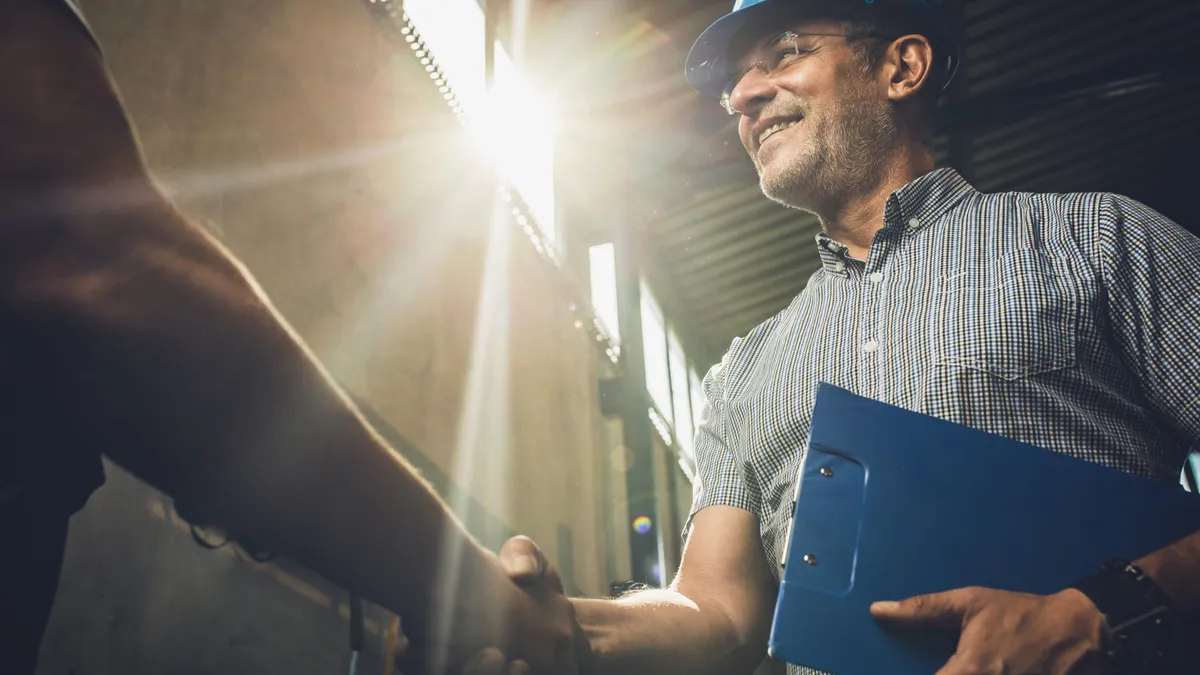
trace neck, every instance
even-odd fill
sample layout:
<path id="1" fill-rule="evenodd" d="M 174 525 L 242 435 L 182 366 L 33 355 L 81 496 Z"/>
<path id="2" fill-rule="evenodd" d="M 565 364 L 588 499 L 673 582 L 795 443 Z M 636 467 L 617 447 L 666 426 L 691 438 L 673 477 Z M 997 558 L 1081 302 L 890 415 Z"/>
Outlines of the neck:
<path id="1" fill-rule="evenodd" d="M 859 260 L 866 260 L 875 233 L 883 227 L 886 202 L 891 193 L 935 169 L 935 162 L 931 152 L 922 145 L 905 143 L 900 145 L 885 163 L 877 181 L 856 194 L 844 195 L 817 214 L 825 231 L 830 237 L 849 248 L 849 256 Z"/>

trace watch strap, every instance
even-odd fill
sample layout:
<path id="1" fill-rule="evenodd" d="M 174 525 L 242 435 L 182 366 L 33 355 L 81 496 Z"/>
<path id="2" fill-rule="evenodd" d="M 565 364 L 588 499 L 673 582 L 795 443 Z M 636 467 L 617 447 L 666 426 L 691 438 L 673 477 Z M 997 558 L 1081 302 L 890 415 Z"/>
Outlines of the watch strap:
<path id="1" fill-rule="evenodd" d="M 1108 654 L 1117 675 L 1161 675 L 1178 672 L 1182 656 L 1181 648 L 1183 624 L 1169 599 L 1145 572 L 1135 565 L 1124 560 L 1113 560 L 1104 564 L 1098 574 L 1071 585 L 1088 597 L 1105 616 L 1109 631 Z"/>

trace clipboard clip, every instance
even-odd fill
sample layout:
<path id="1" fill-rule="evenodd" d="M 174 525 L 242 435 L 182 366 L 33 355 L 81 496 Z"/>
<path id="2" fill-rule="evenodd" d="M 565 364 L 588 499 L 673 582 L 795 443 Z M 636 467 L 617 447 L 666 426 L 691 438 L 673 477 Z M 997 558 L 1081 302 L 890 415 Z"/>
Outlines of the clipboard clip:
<path id="1" fill-rule="evenodd" d="M 790 558 L 797 558 L 805 563 L 801 571 L 793 571 L 791 577 L 809 589 L 835 593 L 847 593 L 852 587 L 866 486 L 866 468 L 855 459 L 814 445 L 810 447 L 799 469 L 792 500 L 792 517 L 780 562 L 780 568 L 785 570 Z"/>

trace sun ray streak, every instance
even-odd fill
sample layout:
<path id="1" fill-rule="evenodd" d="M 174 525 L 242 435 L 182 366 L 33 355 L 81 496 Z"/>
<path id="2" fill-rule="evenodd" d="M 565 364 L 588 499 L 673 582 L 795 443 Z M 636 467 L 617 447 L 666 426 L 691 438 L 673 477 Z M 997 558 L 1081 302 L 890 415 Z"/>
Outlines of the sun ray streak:
<path id="1" fill-rule="evenodd" d="M 478 301 L 466 383 L 459 416 L 453 475 L 457 484 L 466 488 L 449 504 L 456 513 L 466 513 L 468 494 L 500 514 L 507 514 L 509 505 L 510 429 L 510 355 L 509 351 L 511 227 L 507 208 L 497 193 L 493 204 L 484 269 Z M 437 596 L 445 603 L 435 614 L 434 644 L 445 645 L 451 642 L 453 608 L 465 600 L 455 596 L 460 586 L 456 575 L 462 551 L 448 545 L 442 552 L 442 563 Z M 435 654 L 436 671 L 443 666 L 448 654 Z"/>
<path id="2" fill-rule="evenodd" d="M 413 150 L 413 139 L 397 139 L 314 156 L 247 166 L 231 166 L 205 170 L 155 171 L 156 177 L 167 196 L 176 201 L 196 200 L 217 195 L 259 188 L 351 169 L 360 170 L 375 163 L 387 171 L 384 162 Z M 158 196 L 147 192 L 144 178 L 138 177 L 127 181 L 111 180 L 75 190 L 67 196 L 56 190 L 52 196 L 30 192 L 23 201 L 7 206 L 12 216 L 28 217 L 79 214 L 91 215 L 127 210 L 158 202 Z M 421 135 L 418 144 L 436 143 L 439 136 L 447 143 L 456 142 L 459 136 L 446 134 Z"/>

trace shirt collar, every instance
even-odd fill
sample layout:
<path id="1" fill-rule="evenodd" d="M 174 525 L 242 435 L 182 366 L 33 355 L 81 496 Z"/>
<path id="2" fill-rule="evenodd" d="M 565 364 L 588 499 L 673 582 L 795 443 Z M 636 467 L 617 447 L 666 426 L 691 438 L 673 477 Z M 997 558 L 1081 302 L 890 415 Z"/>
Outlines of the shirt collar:
<path id="1" fill-rule="evenodd" d="M 954 168 L 941 168 L 927 173 L 892 193 L 886 203 L 884 217 L 884 228 L 903 228 L 916 231 L 935 223 L 963 199 L 976 191 Z M 845 267 L 847 248 L 820 231 L 816 236 L 819 256 L 826 271 L 841 273 Z"/>
<path id="2" fill-rule="evenodd" d="M 818 253 L 825 271 L 833 273 L 844 273 L 848 248 L 831 238 L 824 232 L 818 232 L 815 238 L 818 245 Z"/>
<path id="3" fill-rule="evenodd" d="M 884 217 L 886 227 L 903 227 L 915 230 L 935 223 L 959 202 L 976 190 L 954 168 L 943 168 L 929 172 L 892 193 L 887 200 Z"/>

